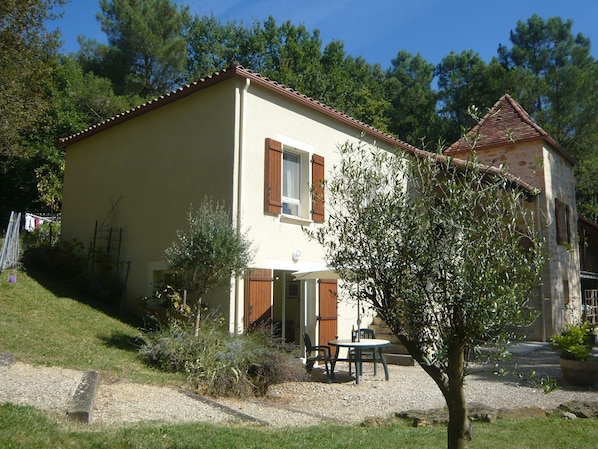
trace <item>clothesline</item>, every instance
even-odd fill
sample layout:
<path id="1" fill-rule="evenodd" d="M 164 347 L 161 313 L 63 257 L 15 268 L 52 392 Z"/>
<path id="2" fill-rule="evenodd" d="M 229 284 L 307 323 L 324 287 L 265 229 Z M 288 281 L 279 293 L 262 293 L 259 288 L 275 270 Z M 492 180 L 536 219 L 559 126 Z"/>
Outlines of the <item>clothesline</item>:
<path id="1" fill-rule="evenodd" d="M 49 223 L 54 222 L 55 218 L 47 216 L 43 216 L 30 213 L 25 213 L 25 225 L 24 227 L 26 231 L 31 232 L 37 228 L 43 223 Z"/>

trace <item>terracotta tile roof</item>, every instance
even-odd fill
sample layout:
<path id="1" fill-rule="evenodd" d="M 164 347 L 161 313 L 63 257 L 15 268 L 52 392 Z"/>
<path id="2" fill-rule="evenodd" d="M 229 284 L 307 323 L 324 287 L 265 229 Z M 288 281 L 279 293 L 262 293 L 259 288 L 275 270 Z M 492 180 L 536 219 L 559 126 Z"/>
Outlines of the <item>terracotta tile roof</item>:
<path id="1" fill-rule="evenodd" d="M 470 151 L 470 143 L 478 136 L 473 150 L 479 151 L 485 148 L 508 145 L 525 141 L 542 140 L 547 142 L 572 164 L 575 164 L 575 159 L 570 155 L 530 117 L 528 113 L 509 95 L 505 93 L 494 105 L 475 127 L 471 129 L 465 137 L 452 144 L 445 152 L 448 156 Z"/>
<path id="2" fill-rule="evenodd" d="M 155 109 L 214 85 L 237 76 L 248 79 L 252 82 L 310 108 L 318 111 L 350 126 L 366 133 L 379 140 L 406 151 L 414 153 L 430 154 L 377 129 L 336 110 L 335 109 L 283 85 L 271 80 L 240 65 L 235 65 L 195 82 L 181 87 L 171 92 L 149 101 L 141 105 L 98 123 L 70 136 L 59 139 L 58 146 L 63 148 L 100 132 Z"/>
<path id="3" fill-rule="evenodd" d="M 195 82 L 181 87 L 171 92 L 154 99 L 87 128 L 75 134 L 59 139 L 58 146 L 64 148 L 86 138 L 177 100 L 214 85 L 237 76 L 248 79 L 254 83 L 335 119 L 390 145 L 416 155 L 424 157 L 432 157 L 441 163 L 446 161 L 446 156 L 428 152 L 400 140 L 369 125 L 357 120 L 322 103 L 239 65 L 235 65 Z M 535 194 L 537 189 L 519 178 L 512 175 L 503 173 L 499 168 L 478 164 L 480 169 L 491 175 L 503 174 L 515 185 Z M 454 160 L 455 165 L 464 167 L 470 162 Z"/>

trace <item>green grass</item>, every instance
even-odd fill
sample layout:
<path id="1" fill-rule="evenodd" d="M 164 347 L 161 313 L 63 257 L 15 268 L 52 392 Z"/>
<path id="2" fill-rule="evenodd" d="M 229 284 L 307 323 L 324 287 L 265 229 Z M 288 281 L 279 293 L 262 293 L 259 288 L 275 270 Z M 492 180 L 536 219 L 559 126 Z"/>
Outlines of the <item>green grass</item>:
<path id="1" fill-rule="evenodd" d="M 53 419 L 32 408 L 0 403 L 0 448 L 8 448 L 203 448 L 340 448 L 353 447 L 446 448 L 446 427 L 412 428 L 405 420 L 377 428 L 372 427 L 323 425 L 316 428 L 280 429 L 255 428 L 202 424 L 177 424 L 151 423 L 132 425 L 84 425 Z M 63 285 L 49 278 L 33 278 L 19 271 L 17 284 L 8 284 L 6 271 L 0 275 L 0 352 L 10 351 L 19 360 L 34 364 L 53 365 L 84 370 L 93 369 L 101 371 L 102 377 L 115 376 L 139 382 L 162 384 L 180 384 L 185 380 L 179 375 L 161 373 L 146 366 L 137 354 L 136 339 L 141 332 L 98 305 L 80 298 Z M 567 421 L 557 416 L 542 420 L 535 419 L 514 421 L 500 420 L 493 424 L 475 423 L 471 448 L 486 449 L 507 447 L 511 449 L 556 448 L 579 449 L 594 448 L 598 439 L 598 426 L 595 419 Z M 315 398 L 314 406 L 321 406 Z"/>
<path id="2" fill-rule="evenodd" d="M 310 449 L 316 447 L 338 449 L 351 447 L 436 448 L 446 448 L 446 430 L 444 426 L 436 426 L 428 428 L 413 428 L 403 421 L 377 428 L 370 427 L 325 425 L 310 428 L 276 429 L 218 426 L 207 424 L 182 424 L 178 425 L 154 423 L 105 427 L 91 425 L 58 423 L 31 408 L 6 404 L 0 406 L 0 447 L 8 449 L 15 448 L 26 448 L 30 449 L 54 447 L 65 448 L 165 448 L 225 448 L 230 449 L 251 448 L 276 449 L 283 448 Z M 598 436 L 598 427 L 593 420 L 566 421 L 556 416 L 543 420 L 535 419 L 515 421 L 500 420 L 493 424 L 476 423 L 471 449 L 494 449 L 498 448 L 521 449 L 541 448 L 546 449 L 595 449 Z"/>
<path id="3" fill-rule="evenodd" d="M 139 329 L 111 315 L 110 310 L 85 298 L 78 298 L 71 289 L 46 276 L 34 279 L 25 273 L 19 271 L 17 283 L 8 284 L 6 270 L 0 277 L 0 351 L 13 353 L 17 360 L 35 364 L 87 370 L 99 370 L 105 376 L 115 376 L 138 382 L 163 383 L 181 383 L 185 379 L 179 374 L 164 373 L 148 367 L 137 353 L 138 338 L 141 334 Z"/>

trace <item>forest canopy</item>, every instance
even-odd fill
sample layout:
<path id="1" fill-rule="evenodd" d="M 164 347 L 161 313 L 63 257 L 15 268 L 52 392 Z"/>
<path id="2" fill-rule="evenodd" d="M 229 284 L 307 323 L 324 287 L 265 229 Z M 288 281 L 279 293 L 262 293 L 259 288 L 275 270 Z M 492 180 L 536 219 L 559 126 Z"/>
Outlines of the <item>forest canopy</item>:
<path id="1" fill-rule="evenodd" d="M 436 65 L 399 48 L 387 68 L 367 62 L 362 56 L 347 54 L 343 41 L 322 42 L 319 31 L 289 22 L 277 23 L 273 17 L 247 25 L 233 21 L 223 22 L 212 16 L 192 15 L 188 6 L 181 6 L 170 0 L 99 0 L 98 19 L 107 43 L 81 37 L 78 52 L 60 54 L 60 33 L 52 29 L 53 19 L 64 7 L 66 0 L 3 1 L 0 7 L 0 85 L 5 93 L 0 99 L 0 217 L 8 218 L 10 211 L 56 212 L 60 211 L 64 152 L 56 146 L 57 138 L 67 136 L 158 96 L 237 63 L 416 146 L 431 151 L 440 151 L 474 124 L 467 110 L 473 105 L 485 112 L 505 93 L 510 94 L 562 147 L 576 158 L 576 186 L 578 213 L 592 220 L 598 219 L 598 184 L 592 181 L 598 176 L 598 67 L 587 37 L 573 31 L 573 22 L 567 18 L 534 16 L 519 20 L 510 32 L 510 43 L 497 43 L 497 54 L 487 62 L 473 50 L 453 50 Z"/>

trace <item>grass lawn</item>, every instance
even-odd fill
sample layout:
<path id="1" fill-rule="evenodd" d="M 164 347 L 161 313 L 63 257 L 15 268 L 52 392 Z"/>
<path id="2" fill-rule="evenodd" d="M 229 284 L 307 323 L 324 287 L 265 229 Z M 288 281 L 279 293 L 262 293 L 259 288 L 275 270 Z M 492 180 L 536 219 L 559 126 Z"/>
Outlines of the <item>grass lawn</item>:
<path id="1" fill-rule="evenodd" d="M 217 426 L 206 424 L 185 424 L 177 425 L 156 423 L 120 426 L 102 427 L 91 425 L 58 423 L 29 407 L 21 407 L 7 404 L 0 406 L 0 447 L 7 449 L 16 448 L 115 448 L 146 448 L 150 449 L 183 448 L 248 448 L 277 449 L 284 448 L 311 449 L 315 447 L 334 449 L 356 447 L 379 448 L 425 448 L 430 449 L 446 447 L 446 429 L 443 425 L 426 428 L 413 428 L 405 421 L 377 428 L 370 427 L 322 425 L 318 427 L 287 429 L 264 429 Z M 593 420 L 567 421 L 557 417 L 541 420 L 535 419 L 515 421 L 500 420 L 493 424 L 476 423 L 471 448 L 482 449 L 508 448 L 513 449 L 594 449 L 598 440 L 598 427 Z"/>
<path id="2" fill-rule="evenodd" d="M 115 376 L 138 382 L 164 384 L 183 383 L 185 378 L 180 375 L 165 373 L 149 368 L 137 354 L 138 337 L 141 333 L 139 329 L 115 317 L 109 309 L 88 299 L 79 297 L 72 290 L 45 276 L 33 278 L 23 272 L 19 272 L 16 284 L 7 283 L 7 272 L 3 272 L 0 281 L 0 352 L 12 352 L 17 360 L 34 364 L 87 370 L 92 369 L 101 371 L 103 376 Z"/>
<path id="3" fill-rule="evenodd" d="M 160 423 L 114 426 L 87 425 L 57 421 L 32 408 L 0 403 L 0 448 L 250 448 L 345 448 L 349 447 L 446 448 L 446 429 L 443 425 L 426 428 L 413 428 L 403 421 L 377 428 L 372 427 L 323 425 L 316 428 L 276 429 L 188 424 L 173 425 Z M 17 284 L 8 284 L 6 271 L 0 280 L 0 352 L 12 352 L 18 360 L 34 364 L 51 365 L 84 370 L 93 369 L 101 371 L 103 377 L 114 376 L 140 382 L 159 384 L 182 384 L 185 380 L 180 375 L 161 373 L 146 366 L 136 353 L 136 339 L 140 331 L 92 302 L 79 297 L 52 279 L 33 277 L 19 271 Z M 472 448 L 545 448 L 595 448 L 598 441 L 598 426 L 595 420 L 568 421 L 557 417 L 541 420 L 499 421 L 493 424 L 475 423 Z"/>

